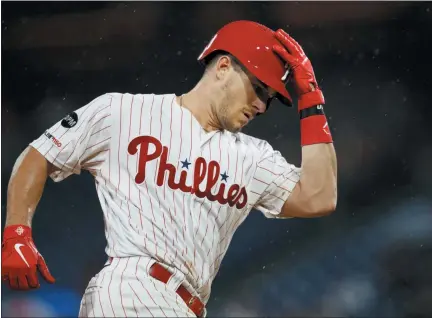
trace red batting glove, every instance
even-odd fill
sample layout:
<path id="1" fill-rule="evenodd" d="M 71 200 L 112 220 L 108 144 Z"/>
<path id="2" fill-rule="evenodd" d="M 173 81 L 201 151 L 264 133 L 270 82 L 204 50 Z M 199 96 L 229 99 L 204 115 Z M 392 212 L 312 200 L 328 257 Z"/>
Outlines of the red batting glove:
<path id="1" fill-rule="evenodd" d="M 283 30 L 280 29 L 275 32 L 276 37 L 283 45 L 274 45 L 273 50 L 288 64 L 297 95 L 298 95 L 298 107 L 299 111 L 303 109 L 318 105 L 323 105 L 325 102 L 322 92 L 319 88 L 317 83 L 311 62 L 305 54 L 301 46 Z"/>
<path id="2" fill-rule="evenodd" d="M 305 54 L 301 46 L 283 30 L 280 29 L 275 32 L 275 36 L 282 45 L 274 45 L 273 49 L 287 64 L 289 74 L 294 84 L 295 90 L 298 97 L 298 109 L 300 117 L 301 141 L 301 146 L 323 143 L 329 143 L 333 142 L 324 111 L 322 105 L 325 104 L 324 96 L 317 83 L 311 62 Z"/>
<path id="3" fill-rule="evenodd" d="M 48 283 L 54 283 L 55 279 L 50 273 L 42 256 L 37 250 L 34 244 L 31 234 L 31 228 L 24 225 L 12 225 L 5 228 L 3 237 L 2 250 L 2 262 L 1 266 L 2 272 L 2 280 L 7 281 L 11 289 L 20 290 L 26 290 L 39 288 L 40 286 L 37 275 L 37 269 Z"/>

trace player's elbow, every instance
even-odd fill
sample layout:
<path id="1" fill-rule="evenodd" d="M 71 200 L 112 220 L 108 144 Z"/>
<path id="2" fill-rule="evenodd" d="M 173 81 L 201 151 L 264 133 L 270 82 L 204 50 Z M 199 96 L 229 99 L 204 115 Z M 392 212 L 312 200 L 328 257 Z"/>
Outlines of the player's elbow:
<path id="1" fill-rule="evenodd" d="M 307 213 L 313 217 L 327 216 L 331 214 L 336 210 L 337 202 L 337 191 L 335 187 L 329 187 L 329 189 L 324 188 L 320 191 L 316 193 L 311 193 L 307 200 L 308 204 L 307 205 Z"/>
<path id="2" fill-rule="evenodd" d="M 293 192 L 284 205 L 282 211 L 282 217 L 315 218 L 331 215 L 336 209 L 337 199 L 337 192 L 335 187 L 308 188 L 299 183 L 295 188 Z"/>
<path id="3" fill-rule="evenodd" d="M 317 217 L 327 216 L 333 213 L 336 209 L 336 203 L 337 205 L 336 199 L 332 198 L 324 198 L 320 200 L 315 199 L 311 198 L 311 203 L 307 212 L 310 216 Z"/>

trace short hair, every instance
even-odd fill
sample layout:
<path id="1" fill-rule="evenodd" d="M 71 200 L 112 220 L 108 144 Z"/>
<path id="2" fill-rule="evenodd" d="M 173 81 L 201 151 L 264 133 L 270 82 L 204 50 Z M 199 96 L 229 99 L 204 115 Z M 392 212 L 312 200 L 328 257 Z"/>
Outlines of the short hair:
<path id="1" fill-rule="evenodd" d="M 228 56 L 231 60 L 233 68 L 237 71 L 241 71 L 239 70 L 245 71 L 245 69 L 241 62 L 231 54 L 227 52 L 223 51 L 217 51 L 210 54 L 204 59 L 205 71 L 204 73 L 207 73 L 209 69 L 211 69 L 216 63 L 219 57 L 224 56 Z"/>

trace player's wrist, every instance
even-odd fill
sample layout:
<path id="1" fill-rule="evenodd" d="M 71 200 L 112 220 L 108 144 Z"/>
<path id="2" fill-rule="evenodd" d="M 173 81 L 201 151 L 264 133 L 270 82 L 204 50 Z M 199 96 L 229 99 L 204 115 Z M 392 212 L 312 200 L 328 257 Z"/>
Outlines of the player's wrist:
<path id="1" fill-rule="evenodd" d="M 21 238 L 28 237 L 32 237 L 32 229 L 28 226 L 20 224 L 16 224 L 18 225 L 14 225 L 6 226 L 3 233 L 3 242 L 9 239 L 20 237 Z"/>
<path id="2" fill-rule="evenodd" d="M 319 104 L 314 106 L 302 109 L 299 112 L 300 119 L 301 141 L 301 146 L 322 143 L 329 143 L 333 142 L 332 136 L 328 124 L 327 119 L 325 115 L 323 105 Z"/>
<path id="3" fill-rule="evenodd" d="M 323 105 L 325 104 L 325 100 L 323 94 L 323 93 L 318 87 L 317 89 L 310 91 L 299 96 L 298 101 L 298 110 L 299 112 L 304 109 L 318 105 Z"/>

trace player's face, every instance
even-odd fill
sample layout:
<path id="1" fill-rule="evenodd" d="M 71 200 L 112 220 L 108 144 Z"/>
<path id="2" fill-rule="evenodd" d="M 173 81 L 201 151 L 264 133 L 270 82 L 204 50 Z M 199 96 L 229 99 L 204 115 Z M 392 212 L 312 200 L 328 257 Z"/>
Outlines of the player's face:
<path id="1" fill-rule="evenodd" d="M 264 113 L 266 110 L 268 100 L 274 96 L 274 92 L 257 79 L 257 78 L 250 74 L 244 69 L 235 68 L 231 66 L 225 72 L 222 87 L 222 99 L 217 111 L 217 116 L 222 128 L 232 132 L 238 132 L 253 119 L 259 114 Z"/>

